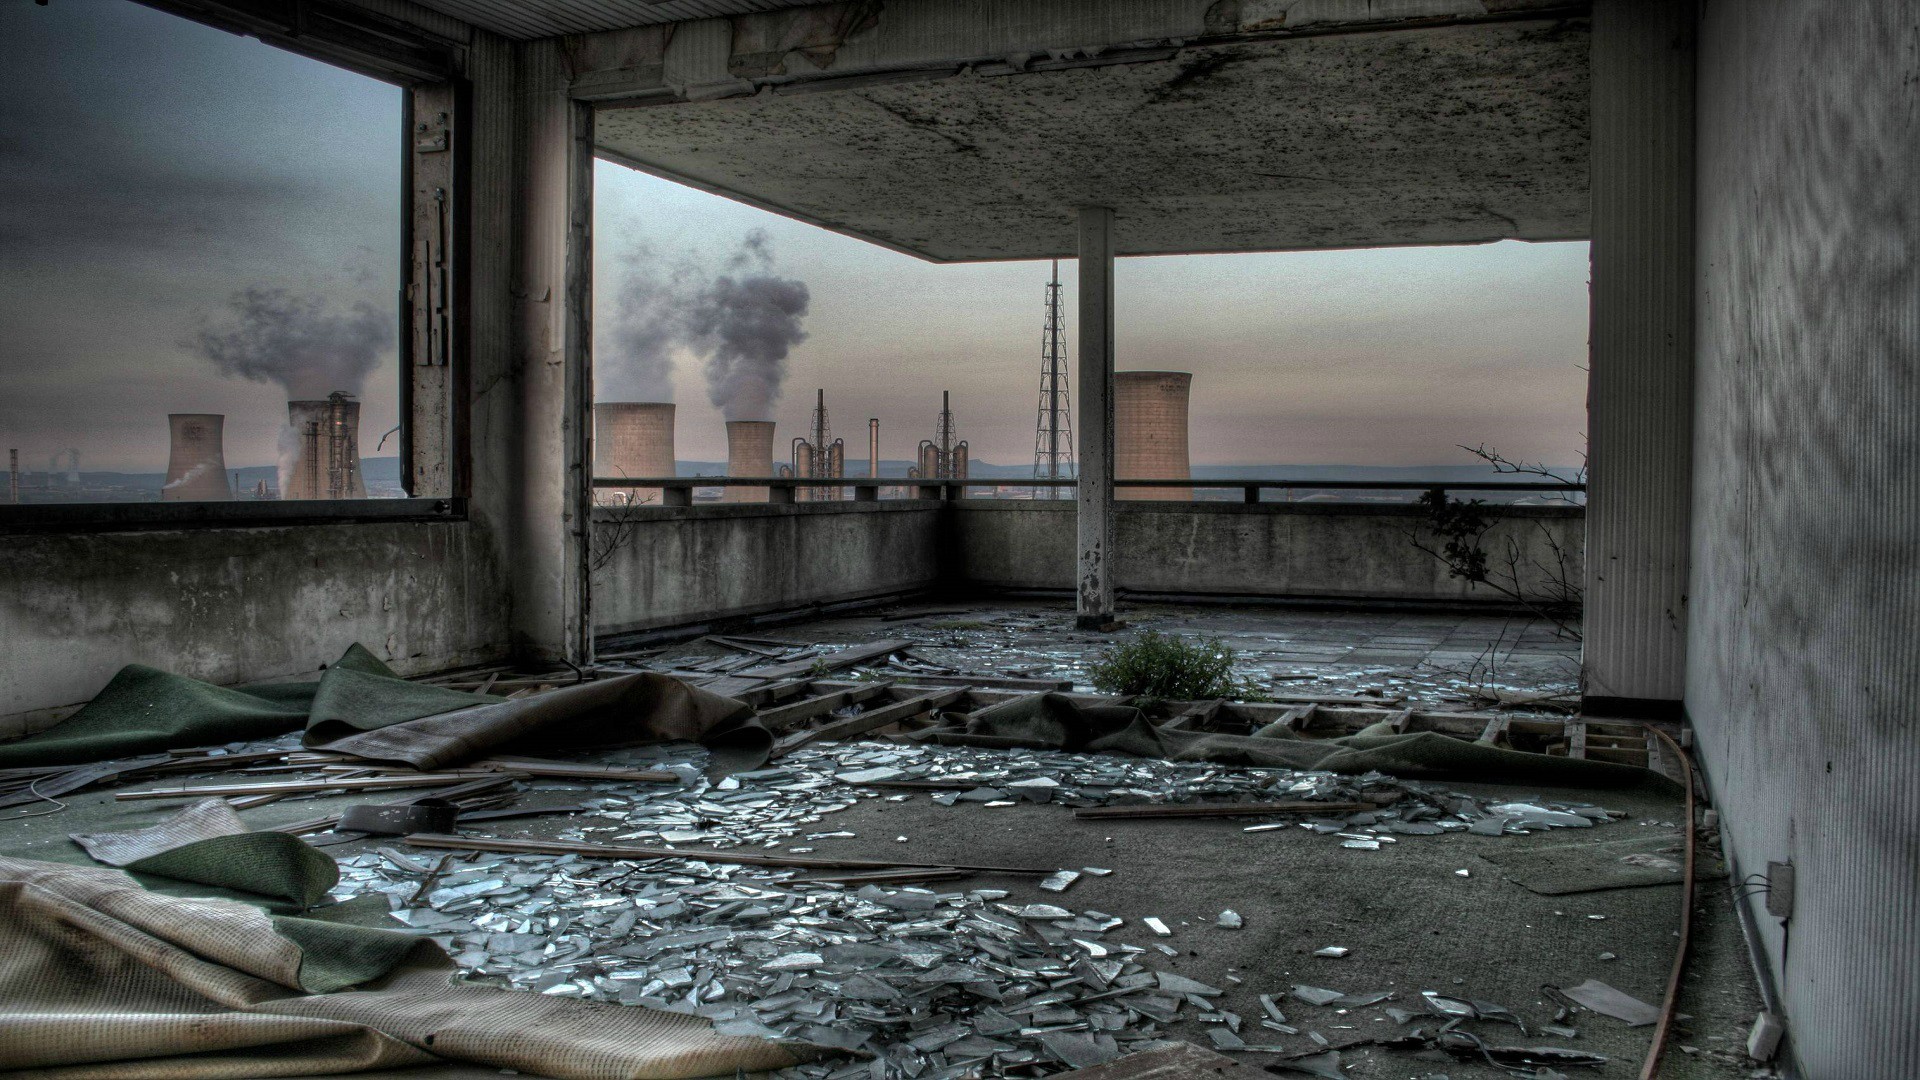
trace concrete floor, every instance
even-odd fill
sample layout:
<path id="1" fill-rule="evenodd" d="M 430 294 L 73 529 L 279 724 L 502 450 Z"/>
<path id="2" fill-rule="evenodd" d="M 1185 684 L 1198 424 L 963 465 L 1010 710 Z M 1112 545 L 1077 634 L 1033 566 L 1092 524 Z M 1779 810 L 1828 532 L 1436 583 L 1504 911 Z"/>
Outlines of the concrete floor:
<path id="1" fill-rule="evenodd" d="M 1295 982 L 1357 993 L 1391 989 L 1404 1009 L 1426 989 L 1505 1005 L 1533 1024 L 1553 1021 L 1554 1006 L 1539 988 L 1597 978 L 1650 1002 L 1659 1002 L 1674 951 L 1679 888 L 1660 886 L 1542 897 L 1507 881 L 1483 853 L 1569 840 L 1566 832 L 1498 837 L 1452 834 L 1406 837 L 1377 851 L 1344 850 L 1335 838 L 1296 828 L 1246 834 L 1240 821 L 1081 822 L 1058 805 L 940 806 L 918 792 L 902 803 L 867 798 L 835 817 L 834 827 L 857 835 L 817 842 L 820 855 L 958 861 L 1114 869 L 1112 876 L 1084 878 L 1064 895 L 1040 892 L 1032 879 L 979 875 L 964 887 L 1005 888 L 1014 902 L 1048 902 L 1120 915 L 1129 924 L 1110 938 L 1148 947 L 1156 941 L 1138 921 L 1156 915 L 1172 926 L 1179 956 L 1143 955 L 1147 967 L 1175 971 L 1227 989 L 1224 1006 L 1248 1019 L 1245 1040 L 1310 1050 L 1309 1029 L 1335 1044 L 1394 1032 L 1380 1005 L 1344 1013 L 1289 1000 L 1281 1004 L 1302 1035 L 1288 1036 L 1258 1027 L 1260 993 L 1282 996 Z M 1467 677 L 1448 673 L 1456 658 L 1495 655 L 1507 686 L 1549 686 L 1571 651 L 1540 628 L 1505 618 L 1137 608 L 1127 614 L 1134 626 L 1220 635 L 1241 651 L 1249 671 L 1318 675 L 1304 686 L 1328 694 L 1386 687 L 1442 704 Z M 1058 604 L 1019 603 L 964 613 L 888 619 L 885 612 L 784 627 L 773 635 L 797 641 L 864 641 L 898 635 L 926 642 L 916 655 L 984 672 L 1047 665 L 1063 678 L 1111 639 L 1063 631 L 1069 612 Z M 1682 995 L 1683 1024 L 1661 1076 L 1718 1078 L 1753 1075 L 1739 1048 L 1760 1004 L 1723 881 L 1698 888 L 1693 952 Z M 62 813 L 0 823 L 0 854 L 86 863 L 70 832 L 149 825 L 176 808 L 171 803 L 115 803 L 108 791 L 70 796 Z M 1608 1055 L 1611 1064 L 1583 1075 L 1623 1078 L 1636 1075 L 1652 1031 L 1586 1012 L 1569 1021 L 1581 1034 L 1570 1043 L 1484 1022 L 1472 1027 L 1493 1043 L 1559 1043 Z M 1579 837 L 1603 841 L 1674 828 L 1683 812 L 1678 801 L 1640 793 L 1554 789 L 1544 797 L 1594 803 L 1628 815 Z M 1444 1075 L 1456 1078 L 1505 1075 L 1484 1065 L 1358 1047 L 1344 1056 L 1355 1080 Z M 363 800 L 344 798 L 277 803 L 245 812 L 248 822 L 267 828 Z M 490 835 L 544 838 L 568 828 L 567 819 L 535 818 L 492 822 Z M 1182 1020 L 1170 1033 L 1208 1046 L 1207 1025 Z M 1228 907 L 1245 916 L 1244 929 L 1219 929 L 1214 919 Z M 1522 796 L 1536 792 L 1463 784 L 1458 790 Z M 326 849 L 342 858 L 374 846 L 359 841 Z M 1309 955 L 1328 944 L 1353 950 L 1340 960 Z M 1244 1054 L 1251 1064 L 1269 1064 L 1266 1055 Z"/>
<path id="2" fill-rule="evenodd" d="M 1423 707 L 1470 708 L 1485 704 L 1472 693 L 1497 689 L 1524 694 L 1577 692 L 1581 642 L 1543 621 L 1520 615 L 1319 611 L 1273 606 L 1186 606 L 1121 603 L 1119 613 L 1127 626 L 1115 635 L 1075 630 L 1070 601 L 1009 599 L 977 603 L 919 603 L 787 625 L 767 632 L 770 637 L 799 642 L 866 642 L 888 637 L 921 642 L 914 655 L 970 673 L 1071 679 L 1085 689 L 1088 665 L 1102 650 L 1131 633 L 1146 630 L 1216 638 L 1237 652 L 1236 673 L 1259 683 L 1300 693 L 1403 695 Z"/>

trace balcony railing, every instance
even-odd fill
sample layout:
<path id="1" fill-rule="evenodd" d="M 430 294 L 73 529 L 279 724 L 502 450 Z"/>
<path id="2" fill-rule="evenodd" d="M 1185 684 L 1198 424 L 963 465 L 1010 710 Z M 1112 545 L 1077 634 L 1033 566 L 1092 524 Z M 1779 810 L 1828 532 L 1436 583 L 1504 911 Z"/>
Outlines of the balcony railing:
<path id="1" fill-rule="evenodd" d="M 694 489 L 734 487 L 766 488 L 770 504 L 792 504 L 799 490 L 853 491 L 853 502 L 879 501 L 883 489 L 913 490 L 919 499 L 950 500 L 966 498 L 967 489 L 1058 490 L 1078 487 L 1076 479 L 967 478 L 963 479 L 927 479 L 903 477 L 769 478 L 729 477 L 654 477 L 636 478 L 594 477 L 594 489 L 653 489 L 661 492 L 659 507 L 692 506 Z M 1115 479 L 1115 488 L 1144 488 L 1240 491 L 1243 503 L 1262 503 L 1261 493 L 1267 490 L 1452 492 L 1496 492 L 1504 494 L 1557 494 L 1566 502 L 1578 504 L 1587 487 L 1583 483 L 1540 481 L 1435 482 L 1415 479 L 1340 480 L 1271 478 L 1245 479 L 1196 478 L 1192 479 Z"/>

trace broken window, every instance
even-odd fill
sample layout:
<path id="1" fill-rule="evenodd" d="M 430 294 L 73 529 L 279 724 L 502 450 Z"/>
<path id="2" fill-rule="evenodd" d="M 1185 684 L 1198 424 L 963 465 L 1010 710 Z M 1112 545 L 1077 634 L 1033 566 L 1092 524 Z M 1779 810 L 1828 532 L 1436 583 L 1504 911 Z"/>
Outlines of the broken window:
<path id="1" fill-rule="evenodd" d="M 32 504 L 107 502 L 230 502 L 401 498 L 396 296 L 401 272 L 402 89 L 377 80 L 128 2 L 9 7 L 0 14 L 0 232 L 8 256 L 0 266 L 0 386 L 0 446 L 11 458 L 0 500 Z"/>

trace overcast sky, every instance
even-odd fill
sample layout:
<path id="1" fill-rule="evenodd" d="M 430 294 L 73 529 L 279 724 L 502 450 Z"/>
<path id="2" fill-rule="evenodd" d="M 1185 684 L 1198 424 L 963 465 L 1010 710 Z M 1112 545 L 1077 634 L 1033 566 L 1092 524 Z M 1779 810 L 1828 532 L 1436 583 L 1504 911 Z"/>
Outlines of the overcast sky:
<path id="1" fill-rule="evenodd" d="M 166 464 L 166 412 L 225 412 L 229 467 L 273 462 L 288 390 L 216 367 L 202 337 L 232 333 L 241 290 L 278 290 L 278 311 L 294 310 L 377 354 L 364 388 L 363 453 L 396 421 L 392 331 L 370 343 L 345 331 L 397 323 L 400 92 L 396 88 L 118 0 L 0 3 L 0 441 L 37 470 L 55 450 L 78 446 L 84 467 L 158 471 Z M 1122 260 L 1117 273 L 1118 366 L 1193 371 L 1192 451 L 1196 463 L 1464 464 L 1456 443 L 1490 442 L 1526 458 L 1576 461 L 1585 427 L 1586 244 L 1492 246 Z M 602 162 L 596 191 L 597 369 L 614 378 L 624 358 L 608 336 L 629 274 L 714 273 L 754 230 L 764 230 L 772 275 L 804 282 L 809 302 L 774 410 L 782 443 L 805 427 L 814 387 L 825 387 L 836 430 L 863 456 L 866 418 L 880 416 L 886 456 L 905 457 L 932 431 L 941 389 L 952 390 L 960 431 L 977 458 L 1008 464 L 1032 459 L 1046 262 L 939 267 Z M 723 459 L 722 415 L 709 402 L 698 355 L 669 348 L 681 459 Z M 1073 348 L 1073 263 L 1061 264 Z"/>

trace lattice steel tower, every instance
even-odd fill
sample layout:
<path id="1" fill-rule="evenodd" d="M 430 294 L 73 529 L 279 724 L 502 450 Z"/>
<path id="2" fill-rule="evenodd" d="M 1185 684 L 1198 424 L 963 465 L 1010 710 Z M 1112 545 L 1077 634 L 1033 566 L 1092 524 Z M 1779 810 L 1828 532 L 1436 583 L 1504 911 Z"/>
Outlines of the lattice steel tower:
<path id="1" fill-rule="evenodd" d="M 1065 479 L 1074 475 L 1069 389 L 1064 341 L 1057 259 L 1052 263 L 1052 280 L 1046 285 L 1045 326 L 1043 332 L 1043 360 L 1037 422 L 1033 477 L 1037 479 Z M 1062 492 L 1059 488 L 1034 488 L 1034 498 L 1058 498 Z"/>

